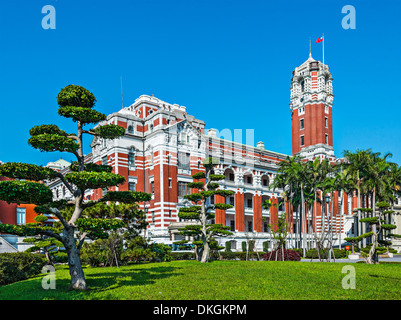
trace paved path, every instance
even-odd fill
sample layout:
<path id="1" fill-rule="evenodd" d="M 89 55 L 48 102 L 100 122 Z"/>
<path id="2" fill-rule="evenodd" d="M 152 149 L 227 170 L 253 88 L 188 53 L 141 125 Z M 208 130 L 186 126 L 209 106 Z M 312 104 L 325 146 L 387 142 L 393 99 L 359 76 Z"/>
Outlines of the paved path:
<path id="1" fill-rule="evenodd" d="M 379 258 L 379 263 L 380 261 L 385 262 L 401 262 L 401 255 L 394 255 L 394 257 L 392 258 Z M 360 261 L 364 262 L 365 260 L 362 258 L 357 260 L 343 259 L 336 259 L 335 262 L 340 263 L 355 263 Z M 320 262 L 319 259 L 314 259 L 311 261 L 311 259 L 301 259 L 302 262 L 316 262 Z M 323 262 L 327 262 L 327 260 L 323 260 Z M 334 262 L 333 258 L 331 262 Z"/>

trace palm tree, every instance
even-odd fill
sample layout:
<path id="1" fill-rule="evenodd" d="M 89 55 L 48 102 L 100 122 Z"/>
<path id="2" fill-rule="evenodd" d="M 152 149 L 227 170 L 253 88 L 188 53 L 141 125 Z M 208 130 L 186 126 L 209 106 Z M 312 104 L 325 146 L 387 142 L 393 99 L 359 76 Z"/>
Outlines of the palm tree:
<path id="1" fill-rule="evenodd" d="M 352 177 L 347 169 L 344 169 L 344 163 L 340 163 L 339 165 L 338 163 L 336 174 L 334 178 L 335 180 L 335 190 L 339 192 L 341 201 L 341 210 L 339 214 L 340 216 L 340 222 L 339 239 L 338 241 L 339 245 L 340 250 L 341 248 L 341 233 L 342 219 L 344 212 L 344 205 L 345 199 L 344 195 L 349 193 L 353 190 L 355 189 L 354 179 L 353 181 Z"/>
<path id="2" fill-rule="evenodd" d="M 360 212 L 361 204 L 361 193 L 363 181 L 366 179 L 366 173 L 367 169 L 371 164 L 371 148 L 366 150 L 357 150 L 356 152 L 352 152 L 348 150 L 344 151 L 344 157 L 346 161 L 344 165 L 354 181 L 355 186 L 357 191 L 357 201 L 358 211 L 357 215 L 358 221 L 356 225 L 357 227 L 357 235 L 359 236 L 361 233 L 361 224 L 359 221 L 361 217 L 361 210 Z"/>

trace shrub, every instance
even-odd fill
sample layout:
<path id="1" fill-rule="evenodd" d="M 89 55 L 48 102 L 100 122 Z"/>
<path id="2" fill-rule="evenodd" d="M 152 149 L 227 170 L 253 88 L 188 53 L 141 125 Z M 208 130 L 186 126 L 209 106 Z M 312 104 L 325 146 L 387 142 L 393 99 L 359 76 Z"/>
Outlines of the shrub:
<path id="1" fill-rule="evenodd" d="M 61 252 L 59 251 L 54 254 L 54 261 L 57 263 L 67 263 L 68 261 L 68 257 L 66 252 Z"/>
<path id="2" fill-rule="evenodd" d="M 81 259 L 82 263 L 88 264 L 93 267 L 101 266 L 105 266 L 107 264 L 109 256 L 108 250 L 107 250 L 98 243 L 96 241 L 93 243 L 84 243 L 84 244 L 81 249 Z"/>
<path id="3" fill-rule="evenodd" d="M 220 252 L 221 256 L 223 260 L 235 260 L 236 258 L 236 253 L 231 251 L 227 251 L 223 252 Z"/>
<path id="4" fill-rule="evenodd" d="M 281 260 L 288 261 L 300 261 L 301 259 L 299 254 L 297 251 L 285 249 L 280 249 L 267 253 L 262 256 L 262 260 L 269 261 L 275 261 L 277 256 L 277 261 L 283 261 Z"/>
<path id="5" fill-rule="evenodd" d="M 32 276 L 40 273 L 43 267 L 47 262 L 45 257 L 39 254 L 31 253 L 20 252 L 18 253 L 4 253 L 0 254 L 0 285 L 8 284 L 19 281 L 24 280 Z"/>
<path id="6" fill-rule="evenodd" d="M 344 249 L 333 249 L 334 255 L 336 259 L 342 258 L 346 257 L 346 250 Z M 318 259 L 319 255 L 318 254 L 317 249 L 311 249 L 306 252 L 305 258 L 310 258 Z M 328 254 L 328 250 L 322 251 L 324 250 L 320 250 L 320 257 L 323 259 L 327 259 Z"/>
<path id="7" fill-rule="evenodd" d="M 135 247 L 134 248 L 124 251 L 121 256 L 123 261 L 126 262 L 137 262 L 135 263 L 142 261 L 150 261 L 155 258 L 156 254 L 149 248 L 145 248 Z"/>
<path id="8" fill-rule="evenodd" d="M 194 260 L 196 257 L 194 252 L 171 252 L 170 255 L 172 260 Z"/>

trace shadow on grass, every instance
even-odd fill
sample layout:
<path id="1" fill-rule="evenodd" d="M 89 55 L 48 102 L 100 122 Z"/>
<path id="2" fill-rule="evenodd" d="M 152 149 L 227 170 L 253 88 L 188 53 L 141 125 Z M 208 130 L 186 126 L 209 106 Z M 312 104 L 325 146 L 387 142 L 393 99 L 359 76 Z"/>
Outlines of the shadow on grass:
<path id="1" fill-rule="evenodd" d="M 3 288 L 8 292 L 0 291 L 0 300 L 17 300 L 21 299 L 26 300 L 65 300 L 88 299 L 113 299 L 113 290 L 118 294 L 118 290 L 127 291 L 136 286 L 151 285 L 162 279 L 177 276 L 181 276 L 184 274 L 176 271 L 181 267 L 162 266 L 158 266 L 143 268 L 135 268 L 135 266 L 127 267 L 113 268 L 84 268 L 85 277 L 87 282 L 88 289 L 85 291 L 68 290 L 70 284 L 68 269 L 63 269 L 68 275 L 56 278 L 56 290 L 46 290 L 42 288 L 42 283 L 43 275 L 38 275 L 26 281 L 17 282 Z M 125 290 L 121 287 L 127 287 Z"/>
<path id="2" fill-rule="evenodd" d="M 155 283 L 157 280 L 175 276 L 179 276 L 183 274 L 175 271 L 182 268 L 168 266 L 164 267 L 154 267 L 143 269 L 132 270 L 122 269 L 120 272 L 117 268 L 110 272 L 101 272 L 100 267 L 98 272 L 92 272 L 86 275 L 87 283 L 89 290 L 98 292 L 102 291 L 109 290 L 115 287 L 126 286 L 141 286 Z"/>

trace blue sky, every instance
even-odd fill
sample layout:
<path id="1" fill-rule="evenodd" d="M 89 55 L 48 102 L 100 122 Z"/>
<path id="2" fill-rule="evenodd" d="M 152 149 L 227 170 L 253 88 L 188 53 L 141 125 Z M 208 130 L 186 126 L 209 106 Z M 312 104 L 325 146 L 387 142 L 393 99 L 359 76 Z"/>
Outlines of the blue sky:
<path id="1" fill-rule="evenodd" d="M 57 115 L 56 96 L 62 87 L 71 84 L 82 85 L 94 93 L 97 99 L 97 110 L 107 114 L 117 111 L 121 108 L 120 76 L 123 76 L 124 104 L 129 105 L 141 94 L 152 94 L 165 101 L 186 106 L 189 113 L 206 122 L 207 128 L 228 129 L 254 129 L 255 142 L 264 140 L 266 149 L 287 154 L 291 154 L 290 85 L 292 70 L 308 58 L 310 37 L 312 41 L 312 56 L 318 60 L 322 60 L 322 46 L 314 42 L 323 32 L 325 36 L 325 61 L 330 67 L 334 81 L 333 133 L 335 153 L 340 157 L 343 151 L 369 148 L 382 153 L 393 152 L 393 161 L 401 164 L 401 140 L 399 136 L 401 125 L 401 92 L 399 88 L 400 62 L 401 1 L 353 0 L 286 0 L 282 1 L 206 0 L 79 1 L 75 0 L 3 0 L 0 4 L 1 46 L 0 55 L 0 106 L 1 112 L 0 139 L 0 160 L 44 164 L 61 158 L 73 161 L 73 155 L 57 153 L 42 153 L 27 145 L 30 127 L 41 124 L 56 124 L 67 131 L 74 132 L 74 123 Z M 53 5 L 56 10 L 56 30 L 46 30 L 41 27 L 42 9 L 46 5 Z M 344 5 L 354 5 L 356 12 L 356 30 L 346 30 L 341 27 Z M 89 152 L 90 137 L 87 137 L 85 151 Z"/>

